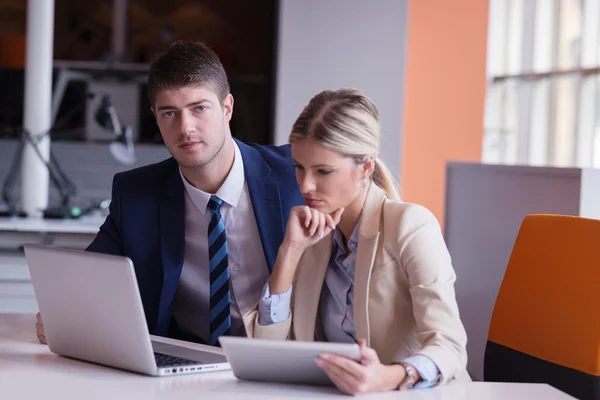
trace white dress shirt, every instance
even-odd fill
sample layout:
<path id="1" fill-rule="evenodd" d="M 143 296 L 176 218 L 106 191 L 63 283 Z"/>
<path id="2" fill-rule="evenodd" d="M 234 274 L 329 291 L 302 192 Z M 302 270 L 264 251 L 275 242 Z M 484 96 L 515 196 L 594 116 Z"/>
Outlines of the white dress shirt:
<path id="1" fill-rule="evenodd" d="M 269 278 L 269 273 L 251 201 L 245 180 L 244 167 L 239 147 L 234 142 L 235 154 L 233 166 L 225 181 L 216 194 L 223 202 L 220 212 L 225 225 L 230 273 L 230 284 L 232 335 L 239 336 L 246 336 L 242 316 L 254 307 L 261 297 L 263 287 Z M 193 187 L 180 172 L 185 188 L 185 254 L 182 272 L 173 303 L 173 312 L 175 320 L 182 331 L 208 342 L 209 334 L 210 287 L 208 241 L 207 236 L 210 217 L 207 207 L 211 195 Z"/>

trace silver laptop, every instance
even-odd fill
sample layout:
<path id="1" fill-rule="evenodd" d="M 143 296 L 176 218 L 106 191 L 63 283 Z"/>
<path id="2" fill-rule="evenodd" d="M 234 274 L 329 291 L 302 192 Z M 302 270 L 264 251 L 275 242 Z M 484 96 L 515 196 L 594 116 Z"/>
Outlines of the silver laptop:
<path id="1" fill-rule="evenodd" d="M 38 245 L 25 245 L 25 252 L 49 347 L 52 352 L 68 357 L 153 376 L 165 376 L 231 369 L 220 349 L 209 346 L 203 351 L 151 340 L 148 330 L 133 266 L 130 258 Z"/>
<path id="2" fill-rule="evenodd" d="M 342 355 L 356 361 L 360 361 L 360 347 L 356 344 L 352 344 L 321 342 L 310 342 L 255 339 L 240 337 L 221 336 L 219 341 L 236 377 L 240 379 L 257 381 L 303 384 L 332 385 L 333 383 L 316 363 L 315 360 L 318 355 L 325 352 Z M 262 360 L 258 364 L 256 360 Z"/>

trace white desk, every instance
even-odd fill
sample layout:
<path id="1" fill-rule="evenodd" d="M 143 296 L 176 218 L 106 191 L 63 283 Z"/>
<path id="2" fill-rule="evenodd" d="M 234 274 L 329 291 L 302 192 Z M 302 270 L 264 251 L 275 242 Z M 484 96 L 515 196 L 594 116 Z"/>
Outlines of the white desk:
<path id="1" fill-rule="evenodd" d="M 0 313 L 32 313 L 37 311 L 37 305 L 31 282 L 27 265 L 22 249 L 23 244 L 30 243 L 44 244 L 79 249 L 85 249 L 93 240 L 105 218 L 106 217 L 98 213 L 75 219 L 58 220 L 35 218 L 0 217 Z"/>
<path id="2" fill-rule="evenodd" d="M 85 216 L 78 219 L 54 219 L 32 218 L 6 217 L 0 219 L 0 231 L 38 232 L 59 233 L 81 233 L 88 234 L 97 232 L 100 225 L 105 219 L 97 214 L 92 216 Z"/>
<path id="3" fill-rule="evenodd" d="M 5 217 L 0 218 L 0 249 L 13 248 L 18 248 L 25 243 L 42 243 L 68 247 L 85 248 L 93 239 L 97 233 L 100 226 L 105 221 L 105 216 L 98 214 L 93 214 L 84 216 L 78 219 L 53 219 L 31 218 Z"/>
<path id="4" fill-rule="evenodd" d="M 238 380 L 229 372 L 209 373 L 176 377 L 158 378 L 148 377 L 60 357 L 48 351 L 47 347 L 38 343 L 35 334 L 35 317 L 31 315 L 0 315 L 0 398 L 37 399 L 56 398 L 60 396 L 61 400 L 97 399 L 128 400 L 142 399 L 195 400 L 206 398 L 222 400 L 274 399 L 346 398 L 333 388 L 329 388 L 248 382 Z M 362 399 L 439 400 L 506 400 L 530 399 L 561 400 L 573 398 L 547 385 L 485 383 L 475 382 L 466 384 L 453 384 L 433 389 L 408 392 L 391 392 L 361 396 Z"/>

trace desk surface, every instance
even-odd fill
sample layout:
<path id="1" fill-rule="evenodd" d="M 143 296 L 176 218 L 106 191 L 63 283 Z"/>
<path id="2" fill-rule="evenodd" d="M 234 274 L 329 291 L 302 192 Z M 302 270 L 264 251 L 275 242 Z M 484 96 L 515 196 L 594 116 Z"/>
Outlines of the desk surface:
<path id="1" fill-rule="evenodd" d="M 48 351 L 47 347 L 38 343 L 35 334 L 35 317 L 31 315 L 0 315 L 0 397 L 26 399 L 52 398 L 58 394 L 62 400 L 78 399 L 159 399 L 196 400 L 204 396 L 221 400 L 236 399 L 278 399 L 347 398 L 332 388 L 246 382 L 238 380 L 229 372 L 223 372 L 161 378 L 148 377 L 60 357 Z M 444 387 L 410 392 L 391 392 L 359 396 L 363 399 L 442 400 L 467 399 L 510 400 L 525 399 L 566 400 L 571 397 L 547 385 L 486 383 L 475 382 L 466 384 L 451 384 Z"/>
<path id="2" fill-rule="evenodd" d="M 96 234 L 106 217 L 99 214 L 87 215 L 77 219 L 54 219 L 32 218 L 6 217 L 0 217 L 0 231 L 23 232 L 54 233 Z"/>

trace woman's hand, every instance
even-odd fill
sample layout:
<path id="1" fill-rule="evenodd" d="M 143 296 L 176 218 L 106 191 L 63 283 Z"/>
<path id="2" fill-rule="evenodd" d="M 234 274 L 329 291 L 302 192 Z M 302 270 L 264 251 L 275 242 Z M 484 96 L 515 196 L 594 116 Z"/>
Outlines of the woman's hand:
<path id="1" fill-rule="evenodd" d="M 362 338 L 359 342 L 361 354 L 361 359 L 360 363 L 343 356 L 327 353 L 322 354 L 316 358 L 316 362 L 323 370 L 337 387 L 341 391 L 346 394 L 353 395 L 357 395 L 365 393 L 387 391 L 397 389 L 406 376 L 406 370 L 400 365 L 394 365 L 386 366 L 381 363 L 375 351 L 371 348 L 366 346 L 366 341 Z"/>
<path id="2" fill-rule="evenodd" d="M 296 206 L 291 209 L 285 237 L 279 249 L 274 268 L 269 280 L 269 288 L 271 294 L 279 294 L 287 291 L 292 283 L 299 262 L 305 249 L 310 246 L 316 243 L 333 230 L 339 222 L 344 209 L 340 208 L 330 215 L 321 212 L 315 209 L 312 209 L 307 206 Z"/>
<path id="3" fill-rule="evenodd" d="M 316 209 L 305 206 L 296 206 L 291 209 L 288 221 L 286 233 L 283 243 L 284 246 L 302 250 L 315 244 L 335 229 L 339 222 L 344 209 L 340 208 L 331 214 L 326 214 Z"/>

